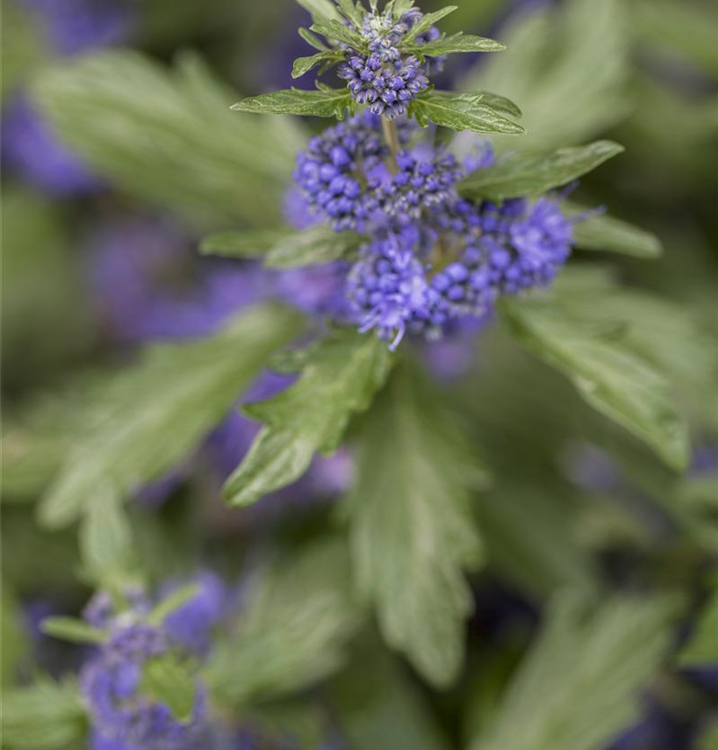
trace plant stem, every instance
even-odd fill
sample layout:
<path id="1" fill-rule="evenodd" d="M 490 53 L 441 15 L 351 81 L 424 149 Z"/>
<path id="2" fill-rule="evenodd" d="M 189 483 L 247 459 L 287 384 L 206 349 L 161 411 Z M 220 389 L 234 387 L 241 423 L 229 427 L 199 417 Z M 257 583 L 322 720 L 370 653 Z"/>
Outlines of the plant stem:
<path id="1" fill-rule="evenodd" d="M 388 165 L 393 174 L 398 171 L 398 166 L 396 158 L 400 148 L 398 133 L 395 123 L 383 117 L 381 119 L 384 138 L 390 150 L 390 157 Z"/>

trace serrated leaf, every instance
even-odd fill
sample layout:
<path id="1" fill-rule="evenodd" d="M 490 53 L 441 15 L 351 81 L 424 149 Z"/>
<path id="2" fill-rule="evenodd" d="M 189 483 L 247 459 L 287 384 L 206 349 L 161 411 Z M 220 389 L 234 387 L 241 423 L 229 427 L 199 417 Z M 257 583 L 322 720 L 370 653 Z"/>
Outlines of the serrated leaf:
<path id="1" fill-rule="evenodd" d="M 307 139 L 295 122 L 283 117 L 260 123 L 255 117 L 232 114 L 227 108 L 237 95 L 220 84 L 198 58 L 182 55 L 175 69 L 169 69 L 132 50 L 95 53 L 65 62 L 56 61 L 38 77 L 34 90 L 37 103 L 64 141 L 97 171 L 124 192 L 171 211 L 181 222 L 203 227 L 242 225 L 267 226 L 281 219 L 281 200 L 294 169 L 296 155 Z"/>
<path id="2" fill-rule="evenodd" d="M 76 643 L 83 643 L 100 644 L 106 642 L 107 638 L 107 634 L 98 628 L 93 627 L 82 620 L 69 617 L 51 617 L 43 620 L 40 627 L 41 631 L 46 635 L 63 640 Z"/>
<path id="3" fill-rule="evenodd" d="M 440 393 L 402 371 L 365 419 L 358 439 L 357 480 L 348 502 L 352 554 L 359 590 L 375 605 L 380 628 L 386 643 L 405 654 L 422 676 L 435 685 L 445 687 L 455 679 L 463 661 L 465 620 L 473 607 L 471 591 L 464 577 L 464 570 L 481 562 L 482 547 L 468 507 L 471 492 L 487 481 L 465 440 L 461 425 L 450 419 L 440 405 Z"/>
<path id="4" fill-rule="evenodd" d="M 194 450 L 206 433 L 224 417 L 243 389 L 251 383 L 273 351 L 290 342 L 302 327 L 297 315 L 286 308 L 267 305 L 249 310 L 213 336 L 193 342 L 155 345 L 148 349 L 138 364 L 116 374 L 103 389 L 98 387 L 86 410 L 84 427 L 53 485 L 41 503 L 40 518 L 47 526 L 58 527 L 71 523 L 92 503 L 101 487 L 124 498 L 176 466 Z"/>
<path id="5" fill-rule="evenodd" d="M 539 638 L 519 668 L 501 703 L 494 722 L 470 742 L 470 750 L 595 750 L 604 746 L 637 715 L 640 709 L 639 690 L 658 666 L 670 639 L 675 602 L 662 599 L 648 600 L 617 598 L 603 602 L 590 616 L 573 600 L 564 597 L 553 602 Z"/>
<path id="6" fill-rule="evenodd" d="M 674 406 L 669 385 L 663 375 L 646 359 L 637 354 L 633 345 L 620 339 L 625 335 L 614 319 L 606 322 L 581 320 L 569 306 L 563 305 L 555 293 L 544 297 L 504 300 L 500 308 L 518 340 L 536 355 L 568 376 L 582 396 L 596 409 L 625 428 L 648 445 L 670 466 L 680 470 L 686 466 L 688 450 L 686 428 Z"/>
<path id="7" fill-rule="evenodd" d="M 316 23 L 310 27 L 310 31 L 323 36 L 331 41 L 343 43 L 356 50 L 363 51 L 367 51 L 367 41 L 360 33 L 350 28 L 340 21 L 332 20 L 324 22 Z"/>
<path id="8" fill-rule="evenodd" d="M 688 641 L 681 650 L 678 656 L 679 662 L 682 666 L 689 667 L 705 666 L 718 661 L 718 589 L 713 594 L 706 604 L 696 623 Z"/>
<path id="9" fill-rule="evenodd" d="M 203 241 L 201 248 L 204 253 L 225 255 L 236 257 L 254 257 L 264 254 L 266 266 L 276 268 L 288 268 L 326 263 L 337 260 L 350 258 L 358 249 L 362 239 L 353 232 L 337 233 L 327 226 L 319 224 L 301 231 L 287 230 L 270 230 L 255 232 L 228 232 L 212 235 Z"/>
<path id="10" fill-rule="evenodd" d="M 651 259 L 659 257 L 663 251 L 660 240 L 654 235 L 628 223 L 603 214 L 590 216 L 590 210 L 571 205 L 568 212 L 572 215 L 585 213 L 589 214 L 588 218 L 574 224 L 573 231 L 573 244 L 577 247 L 583 249 L 622 253 L 633 257 Z"/>
<path id="11" fill-rule="evenodd" d="M 295 0 L 299 5 L 310 13 L 314 21 L 331 20 L 340 20 L 340 16 L 331 0 Z"/>
<path id="12" fill-rule="evenodd" d="M 521 126 L 504 117 L 490 107 L 480 101 L 470 104 L 466 97 L 459 94 L 455 95 L 449 92 L 432 92 L 419 96 L 412 104 L 410 108 L 410 114 L 416 118 L 420 126 L 425 127 L 430 122 L 459 131 L 468 130 L 479 133 L 492 133 L 519 134 L 524 132 Z"/>
<path id="13" fill-rule="evenodd" d="M 347 552 L 344 543 L 334 539 L 324 539 L 275 562 L 262 571 L 254 589 L 247 593 L 249 599 L 239 622 L 239 630 L 226 640 L 217 642 L 205 674 L 205 681 L 214 697 L 233 706 L 240 706 L 249 701 L 276 698 L 310 686 L 334 672 L 344 663 L 346 643 L 362 625 L 365 615 L 353 597 Z"/>
<path id="14" fill-rule="evenodd" d="M 159 657 L 148 660 L 143 664 L 139 692 L 155 701 L 166 705 L 175 719 L 181 723 L 189 723 L 192 718 L 196 698 L 197 690 L 194 678 L 187 666 L 175 654 L 166 654 Z"/>
<path id="15" fill-rule="evenodd" d="M 363 336 L 357 333 L 347 333 L 328 338 L 315 348 L 297 383 L 270 400 L 250 405 L 244 409 L 250 416 L 265 423 L 247 455 L 225 484 L 225 494 L 230 505 L 249 505 L 269 493 L 287 485 L 301 477 L 308 468 L 316 452 L 328 455 L 336 451 L 352 414 L 367 409 L 376 393 L 383 385 L 394 361 L 385 343 L 372 336 Z"/>
<path id="16" fill-rule="evenodd" d="M 109 487 L 105 488 L 98 482 L 94 489 L 93 498 L 86 507 L 79 534 L 79 541 L 83 566 L 83 571 L 98 588 L 118 589 L 131 578 L 135 564 L 134 551 L 131 528 L 120 497 Z"/>
<path id="17" fill-rule="evenodd" d="M 405 37 L 405 43 L 408 44 L 414 41 L 420 35 L 427 31 L 433 26 L 445 17 L 457 10 L 459 6 L 447 6 L 439 10 L 426 14 L 421 18 L 419 22 L 414 25 Z"/>
<path id="18" fill-rule="evenodd" d="M 403 48 L 412 53 L 425 57 L 435 57 L 457 53 L 486 52 L 497 52 L 506 50 L 506 46 L 499 42 L 491 39 L 459 32 L 459 33 L 422 44 L 413 44 Z"/>
<path id="19" fill-rule="evenodd" d="M 343 59 L 343 54 L 332 51 L 320 52 L 314 55 L 296 59 L 293 64 L 292 74 L 292 78 L 298 78 L 304 75 L 318 65 L 325 62 L 337 62 Z"/>
<path id="20" fill-rule="evenodd" d="M 344 119 L 347 109 L 351 103 L 351 96 L 348 89 L 306 91 L 293 88 L 258 96 L 246 98 L 231 106 L 232 110 L 258 114 L 279 114 L 303 116 L 334 117 L 340 120 Z"/>
<path id="21" fill-rule="evenodd" d="M 29 687 L 6 691 L 3 696 L 2 715 L 1 719 L 3 747 L 9 750 L 65 750 L 69 747 L 83 747 L 87 728 L 85 710 L 79 688 L 75 682 L 56 683 L 48 678 L 41 678 Z"/>
<path id="22" fill-rule="evenodd" d="M 564 148 L 545 154 L 535 155 L 516 154 L 493 166 L 478 170 L 467 176 L 459 185 L 460 194 L 476 199 L 480 198 L 497 201 L 517 197 L 534 197 L 542 195 L 554 188 L 568 184 L 594 169 L 609 159 L 623 152 L 623 147 L 610 141 L 598 141 L 588 146 Z"/>

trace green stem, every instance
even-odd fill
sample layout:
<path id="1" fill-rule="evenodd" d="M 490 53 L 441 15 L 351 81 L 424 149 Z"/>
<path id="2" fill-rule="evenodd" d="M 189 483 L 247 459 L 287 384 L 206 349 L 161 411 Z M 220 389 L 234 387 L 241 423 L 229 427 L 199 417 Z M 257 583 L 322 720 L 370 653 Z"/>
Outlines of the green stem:
<path id="1" fill-rule="evenodd" d="M 390 157 L 388 163 L 389 169 L 395 174 L 398 170 L 398 166 L 396 157 L 400 150 L 400 146 L 398 132 L 395 123 L 383 117 L 381 118 L 383 134 L 390 151 Z"/>

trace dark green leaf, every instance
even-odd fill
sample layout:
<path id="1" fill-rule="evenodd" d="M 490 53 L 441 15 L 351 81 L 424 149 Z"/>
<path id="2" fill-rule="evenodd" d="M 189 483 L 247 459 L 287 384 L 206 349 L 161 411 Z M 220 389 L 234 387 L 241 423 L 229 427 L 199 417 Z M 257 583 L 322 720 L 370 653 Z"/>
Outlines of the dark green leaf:
<path id="1" fill-rule="evenodd" d="M 213 336 L 193 342 L 155 345 L 146 352 L 141 362 L 114 376 L 104 388 L 99 388 L 86 409 L 86 423 L 52 488 L 44 499 L 40 511 L 42 522 L 55 527 L 69 524 L 96 499 L 98 489 L 104 488 L 121 497 L 126 497 L 176 466 L 194 450 L 206 433 L 224 417 L 243 389 L 251 383 L 272 352 L 291 341 L 301 328 L 297 315 L 287 309 L 268 305 L 250 310 Z"/>
<path id="2" fill-rule="evenodd" d="M 79 748 L 84 746 L 87 728 L 84 705 L 77 685 L 73 682 L 56 683 L 47 678 L 42 678 L 29 687 L 7 691 L 3 696 L 2 715 L 2 734 L 3 748 L 10 750 L 66 750 L 70 747 Z"/>
<path id="3" fill-rule="evenodd" d="M 197 690 L 193 676 L 185 664 L 176 656 L 172 654 L 167 654 L 147 661 L 143 664 L 142 675 L 139 691 L 153 700 L 165 704 L 169 709 L 175 719 L 182 723 L 188 723 L 192 718 Z"/>
<path id="4" fill-rule="evenodd" d="M 122 503 L 122 498 L 115 494 L 110 486 L 106 488 L 98 482 L 94 488 L 93 497 L 86 507 L 79 532 L 79 540 L 84 572 L 97 587 L 118 590 L 131 579 L 135 565 L 134 550 L 131 528 Z"/>
<path id="5" fill-rule="evenodd" d="M 501 307 L 518 340 L 538 356 L 567 375 L 584 398 L 596 409 L 621 425 L 650 446 L 670 466 L 681 469 L 686 465 L 688 448 L 686 429 L 674 406 L 669 386 L 662 374 L 647 360 L 636 353 L 634 347 L 622 340 L 626 330 L 614 319 L 605 322 L 581 320 L 569 306 L 562 305 L 556 293 L 552 296 L 517 299 L 505 299 Z"/>
<path id="6" fill-rule="evenodd" d="M 344 119 L 346 112 L 352 101 L 349 89 L 306 91 L 293 88 L 244 99 L 231 106 L 232 110 L 260 114 L 282 114 L 302 116 L 335 117 L 340 120 Z"/>
<path id="7" fill-rule="evenodd" d="M 681 665 L 688 667 L 704 666 L 718 661 L 718 587 L 705 606 L 695 625 L 688 641 L 679 653 L 679 661 Z"/>
<path id="8" fill-rule="evenodd" d="M 519 134 L 523 132 L 523 128 L 519 125 L 504 117 L 490 107 L 477 100 L 472 103 L 467 95 L 455 94 L 448 92 L 430 92 L 419 97 L 411 105 L 410 112 L 417 120 L 420 126 L 424 127 L 431 122 L 459 131 L 468 130 L 479 133 L 494 133 Z"/>
<path id="9" fill-rule="evenodd" d="M 654 235 L 626 222 L 602 214 L 600 215 L 589 215 L 588 219 L 575 223 L 573 233 L 574 244 L 581 249 L 606 251 L 621 253 L 635 257 L 650 259 L 659 257 L 662 251 L 660 240 Z M 588 209 L 572 206 L 569 211 L 572 215 L 584 213 L 589 213 Z"/>
<path id="10" fill-rule="evenodd" d="M 316 225 L 302 231 L 284 230 L 271 230 L 255 232 L 228 232 L 210 236 L 202 244 L 202 251 L 206 253 L 242 257 L 253 257 L 265 254 L 265 265 L 274 268 L 287 268 L 320 264 L 351 257 L 358 250 L 361 240 L 359 236 L 352 232 L 337 233 L 325 225 Z"/>
<path id="11" fill-rule="evenodd" d="M 363 36 L 355 30 L 348 27 L 340 21 L 334 20 L 318 23 L 310 27 L 310 31 L 323 36 L 329 40 L 343 43 L 356 50 L 363 51 L 367 51 L 367 43 Z"/>
<path id="12" fill-rule="evenodd" d="M 41 624 L 41 629 L 43 633 L 49 636 L 76 643 L 84 643 L 99 644 L 104 643 L 107 639 L 107 634 L 97 628 L 91 626 L 82 620 L 69 617 L 51 617 L 43 620 Z"/>
<path id="13" fill-rule="evenodd" d="M 327 455 L 336 451 L 352 414 L 367 409 L 375 394 L 383 385 L 393 362 L 386 344 L 373 336 L 348 333 L 329 338 L 315 348 L 297 383 L 270 400 L 245 407 L 248 415 L 265 423 L 245 459 L 229 479 L 225 487 L 225 493 L 230 505 L 249 505 L 268 493 L 290 484 L 304 474 L 317 451 Z"/>
<path id="14" fill-rule="evenodd" d="M 353 597 L 349 565 L 345 544 L 332 540 L 324 540 L 275 563 L 261 574 L 254 590 L 249 592 L 249 600 L 239 623 L 239 630 L 224 642 L 220 641 L 213 652 L 205 678 L 212 695 L 222 702 L 237 706 L 254 699 L 276 698 L 312 685 L 337 670 L 344 661 L 345 644 L 363 623 L 364 614 Z"/>
<path id="15" fill-rule="evenodd" d="M 331 51 L 321 52 L 311 56 L 298 58 L 294 62 L 292 72 L 292 78 L 298 78 L 304 75 L 318 65 L 324 62 L 337 62 L 343 58 L 342 53 Z"/>
<path id="16" fill-rule="evenodd" d="M 458 33 L 451 36 L 442 38 L 422 44 L 409 45 L 406 50 L 421 56 L 435 57 L 457 53 L 486 52 L 494 52 L 503 51 L 507 48 L 501 43 L 490 39 L 468 34 Z"/>
<path id="17" fill-rule="evenodd" d="M 586 146 L 559 149 L 551 153 L 538 155 L 517 155 L 510 157 L 495 165 L 472 173 L 459 184 L 459 189 L 462 194 L 472 198 L 500 201 L 507 198 L 539 196 L 554 188 L 568 184 L 594 169 L 607 160 L 623 152 L 624 147 L 609 141 L 599 141 Z"/>
<path id="18" fill-rule="evenodd" d="M 401 371 L 367 416 L 358 440 L 357 482 L 349 500 L 350 537 L 358 584 L 364 595 L 374 601 L 382 634 L 389 645 L 403 652 L 424 677 L 437 686 L 446 686 L 455 679 L 463 661 L 465 620 L 472 609 L 472 595 L 463 571 L 482 562 L 482 548 L 468 505 L 472 491 L 487 481 L 463 436 L 461 425 L 442 410 L 439 392 Z"/>
<path id="19" fill-rule="evenodd" d="M 419 36 L 428 30 L 443 18 L 457 10 L 459 6 L 447 6 L 437 11 L 433 12 L 424 15 L 418 23 L 413 26 L 405 38 L 405 43 L 408 44 L 412 42 Z"/>
<path id="20" fill-rule="evenodd" d="M 639 690 L 658 667 L 670 640 L 675 601 L 618 599 L 604 601 L 592 616 L 588 617 L 575 601 L 563 598 L 553 604 L 541 635 L 510 684 L 493 723 L 474 738 L 469 750 L 595 750 L 604 746 L 637 715 L 640 709 Z"/>

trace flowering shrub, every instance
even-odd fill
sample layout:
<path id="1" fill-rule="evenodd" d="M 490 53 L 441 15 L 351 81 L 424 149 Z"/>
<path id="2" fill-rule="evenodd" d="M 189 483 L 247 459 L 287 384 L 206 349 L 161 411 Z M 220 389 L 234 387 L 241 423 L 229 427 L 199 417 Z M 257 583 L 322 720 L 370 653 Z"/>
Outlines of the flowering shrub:
<path id="1" fill-rule="evenodd" d="M 708 299 L 702 273 L 676 252 L 669 270 L 644 271 L 663 249 L 657 237 L 608 213 L 640 183 L 672 182 L 667 205 L 656 188 L 634 213 L 669 231 L 683 220 L 687 239 L 705 219 L 690 185 L 704 167 L 709 127 L 697 117 L 684 142 L 700 144 L 685 168 L 658 126 L 673 110 L 646 81 L 632 33 L 655 39 L 657 20 L 636 1 L 629 24 L 620 0 L 533 3 L 491 39 L 457 31 L 462 22 L 479 24 L 482 3 L 422 9 L 412 0 L 297 0 L 309 19 L 291 75 L 307 85 L 241 98 L 238 104 L 197 57 L 183 56 L 170 71 L 141 52 L 107 48 L 135 34 L 164 60 L 168 35 L 217 46 L 216 62 L 227 60 L 228 39 L 241 38 L 253 68 L 262 57 L 250 45 L 266 4 L 246 4 L 235 28 L 230 7 L 208 13 L 198 4 L 97 4 L 24 0 L 17 7 L 44 34 L 51 63 L 38 64 L 37 79 L 15 79 L 3 122 L 11 217 L 28 235 L 14 257 L 36 257 L 64 236 L 80 293 L 66 292 L 63 304 L 82 303 L 68 335 L 54 306 L 42 308 L 58 269 L 44 260 L 40 293 L 25 279 L 9 312 L 34 338 L 76 341 L 75 359 L 60 360 L 65 390 L 29 396 L 10 410 L 4 448 L 3 638 L 8 640 L 1 742 L 11 750 L 619 750 L 691 748 L 715 713 L 715 489 L 718 422 L 705 406 L 718 369 L 707 301 L 688 308 L 666 293 Z M 27 335 L 9 343 L 20 361 L 33 354 Z M 692 63 L 705 68 L 713 47 L 699 43 Z M 691 18 L 662 9 L 674 28 Z M 628 144 L 601 139 L 615 130 Z M 73 199 L 48 206 L 48 194 Z M 625 97 L 644 91 L 636 107 Z"/>

